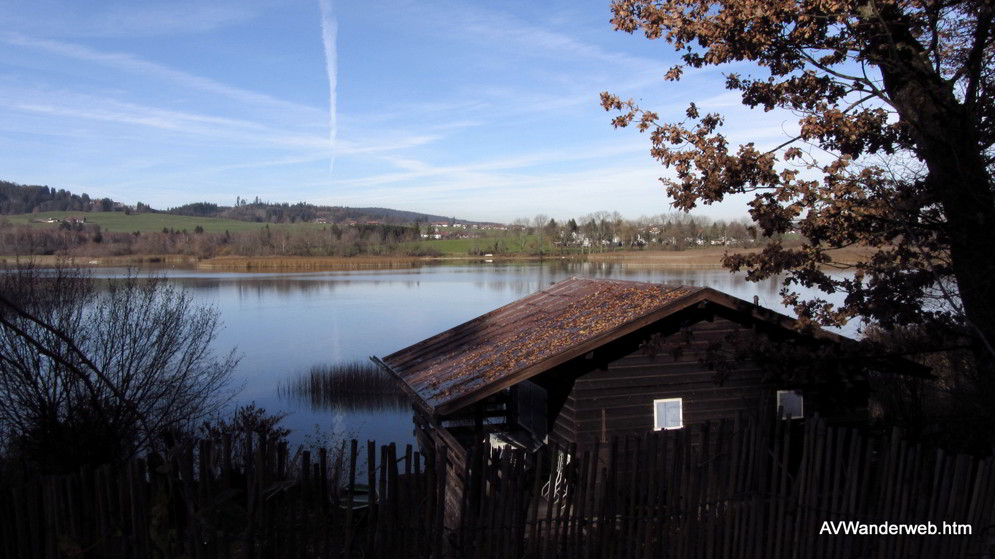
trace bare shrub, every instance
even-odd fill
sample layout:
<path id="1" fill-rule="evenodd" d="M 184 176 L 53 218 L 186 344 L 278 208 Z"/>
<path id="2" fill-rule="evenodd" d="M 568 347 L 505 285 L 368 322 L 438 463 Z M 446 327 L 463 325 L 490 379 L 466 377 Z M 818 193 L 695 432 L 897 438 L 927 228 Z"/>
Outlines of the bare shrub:
<path id="1" fill-rule="evenodd" d="M 47 472 L 68 471 L 82 464 L 121 461 L 150 446 L 165 430 L 188 429 L 226 403 L 232 371 L 239 360 L 234 351 L 218 357 L 211 348 L 220 326 L 218 310 L 194 305 L 190 295 L 161 276 L 140 277 L 134 273 L 110 281 L 104 289 L 88 273 L 68 266 L 49 270 L 23 266 L 0 275 L 0 441 L 7 457 L 17 456 L 24 466 Z"/>

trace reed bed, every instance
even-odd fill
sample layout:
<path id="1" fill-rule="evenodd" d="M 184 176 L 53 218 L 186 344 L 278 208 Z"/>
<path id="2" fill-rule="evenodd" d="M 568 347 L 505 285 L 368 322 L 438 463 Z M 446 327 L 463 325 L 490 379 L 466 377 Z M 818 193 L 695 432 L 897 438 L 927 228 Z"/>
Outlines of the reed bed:
<path id="1" fill-rule="evenodd" d="M 253 271 L 296 270 L 358 270 L 381 269 L 402 269 L 415 267 L 424 262 L 426 258 L 398 257 L 373 257 L 356 256 L 352 257 L 216 257 L 199 261 L 196 265 L 198 269 L 214 271 L 238 271 L 249 272 Z"/>
<path id="2" fill-rule="evenodd" d="M 402 411 L 410 409 L 410 401 L 397 380 L 372 363 L 353 362 L 349 363 L 313 366 L 309 371 L 279 386 L 280 395 L 310 404 L 313 410 L 322 410 L 330 409 L 350 411 Z"/>
<path id="3" fill-rule="evenodd" d="M 655 250 L 592 252 L 585 256 L 588 262 L 621 263 L 633 268 L 646 269 L 670 268 L 675 269 L 696 269 L 723 268 L 722 260 L 725 254 L 752 254 L 761 252 L 763 247 L 721 247 L 693 248 L 681 251 Z M 839 263 L 851 265 L 858 262 L 865 261 L 871 256 L 872 250 L 865 247 L 848 247 L 843 249 L 835 249 L 827 251 L 835 263 Z M 791 244 L 786 248 L 796 248 Z"/>

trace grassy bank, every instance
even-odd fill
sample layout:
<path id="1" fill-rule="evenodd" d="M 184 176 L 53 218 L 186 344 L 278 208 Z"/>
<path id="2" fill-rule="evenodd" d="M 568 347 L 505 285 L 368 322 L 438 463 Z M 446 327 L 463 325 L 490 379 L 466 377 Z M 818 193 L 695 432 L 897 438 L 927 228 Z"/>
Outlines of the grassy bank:
<path id="1" fill-rule="evenodd" d="M 646 268 L 721 268 L 723 256 L 727 253 L 745 253 L 749 254 L 761 252 L 762 248 L 737 249 L 725 247 L 709 247 L 682 251 L 636 251 L 596 252 L 585 255 L 588 261 L 601 262 L 623 263 L 634 267 Z M 866 258 L 871 253 L 870 249 L 858 247 L 827 251 L 837 263 L 852 264 Z"/>
<path id="2" fill-rule="evenodd" d="M 400 243 L 399 248 L 406 251 L 429 251 L 446 256 L 465 256 L 471 254 L 494 254 L 515 252 L 508 237 L 494 236 L 487 237 L 456 239 L 425 240 L 414 242 Z"/>
<path id="3" fill-rule="evenodd" d="M 720 268 L 722 264 L 722 259 L 727 249 L 720 247 L 705 248 L 680 251 L 644 251 L 593 252 L 586 255 L 588 261 L 599 262 L 621 263 L 635 267 L 648 268 Z M 742 252 L 753 252 L 756 250 L 750 249 Z"/>

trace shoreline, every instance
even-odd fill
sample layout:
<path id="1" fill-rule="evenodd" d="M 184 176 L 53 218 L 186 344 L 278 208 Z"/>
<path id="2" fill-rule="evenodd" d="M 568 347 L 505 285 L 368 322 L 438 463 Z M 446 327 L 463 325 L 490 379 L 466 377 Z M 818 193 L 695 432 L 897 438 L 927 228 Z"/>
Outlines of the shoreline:
<path id="1" fill-rule="evenodd" d="M 709 247 L 682 251 L 643 251 L 595 252 L 587 255 L 587 261 L 625 264 L 640 268 L 723 268 L 722 261 L 725 254 L 755 254 L 763 251 L 763 247 L 738 249 L 726 247 Z M 852 265 L 858 262 L 867 260 L 872 253 L 872 249 L 861 247 L 850 247 L 826 251 L 837 265 Z"/>
<path id="2" fill-rule="evenodd" d="M 202 259 L 188 255 L 137 255 L 104 257 L 84 256 L 65 257 L 49 255 L 26 258 L 13 256 L 0 257 L 0 267 L 14 266 L 17 261 L 30 261 L 43 266 L 54 266 L 62 262 L 85 267 L 178 266 L 207 271 L 224 271 L 327 270 L 402 269 L 434 264 L 459 263 L 566 261 L 621 264 L 639 269 L 655 269 L 722 268 L 722 258 L 727 253 L 759 253 L 763 248 L 734 250 L 722 246 L 680 251 L 648 251 L 636 250 L 548 256 L 510 255 L 479 256 L 461 255 L 421 257 L 391 256 L 315 257 L 303 256 L 224 256 Z M 868 256 L 870 249 L 848 248 L 829 251 L 837 264 L 852 264 Z"/>

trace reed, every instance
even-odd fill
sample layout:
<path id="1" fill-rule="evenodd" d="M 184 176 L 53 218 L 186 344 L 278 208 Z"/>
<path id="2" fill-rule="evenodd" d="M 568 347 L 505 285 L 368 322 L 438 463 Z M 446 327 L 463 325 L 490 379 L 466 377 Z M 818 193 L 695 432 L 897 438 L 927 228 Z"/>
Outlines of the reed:
<path id="1" fill-rule="evenodd" d="M 306 270 L 312 271 L 345 270 L 408 269 L 432 260 L 428 258 L 396 257 L 373 257 L 365 256 L 337 257 L 333 256 L 323 257 L 290 256 L 286 257 L 270 256 L 259 256 L 257 257 L 215 257 L 199 261 L 196 265 L 197 269 L 212 271 L 264 272 Z"/>
<path id="2" fill-rule="evenodd" d="M 309 404 L 314 410 L 325 410 L 330 409 L 350 411 L 402 411 L 410 409 L 410 401 L 398 381 L 371 363 L 352 362 L 339 364 L 314 366 L 307 372 L 279 386 L 280 397 L 286 397 Z"/>

